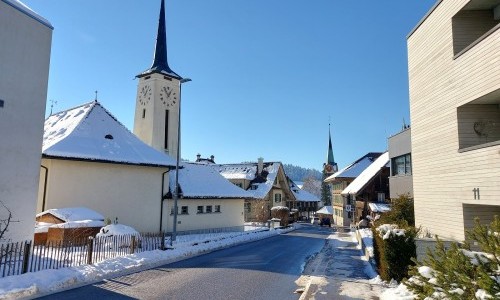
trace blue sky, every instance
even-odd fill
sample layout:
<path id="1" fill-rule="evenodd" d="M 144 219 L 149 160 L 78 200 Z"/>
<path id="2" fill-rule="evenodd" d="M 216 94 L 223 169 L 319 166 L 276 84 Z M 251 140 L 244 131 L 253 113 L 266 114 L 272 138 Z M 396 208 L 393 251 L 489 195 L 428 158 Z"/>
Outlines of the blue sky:
<path id="1" fill-rule="evenodd" d="M 407 59 L 406 36 L 432 6 L 436 0 L 367 0 L 359 1 L 319 0 L 314 1 L 284 0 L 269 1 L 261 0 L 166 0 L 167 41 L 169 65 L 176 73 L 194 80 L 182 86 L 182 158 L 194 160 L 198 152 L 205 158 L 213 154 L 217 163 L 255 161 L 261 156 L 267 161 L 278 161 L 320 170 L 326 159 L 328 140 L 328 124 L 330 119 L 335 160 L 341 168 L 368 152 L 386 150 L 387 137 L 400 131 L 404 118 L 409 123 Z M 125 0 L 24 0 L 26 4 L 51 22 L 54 27 L 49 81 L 48 100 L 57 101 L 53 111 L 63 110 L 93 100 L 98 89 L 98 100 L 128 128 L 132 130 L 138 80 L 133 78 L 152 64 L 160 0 L 137 1 Z M 48 101 L 47 115 L 51 109 Z"/>

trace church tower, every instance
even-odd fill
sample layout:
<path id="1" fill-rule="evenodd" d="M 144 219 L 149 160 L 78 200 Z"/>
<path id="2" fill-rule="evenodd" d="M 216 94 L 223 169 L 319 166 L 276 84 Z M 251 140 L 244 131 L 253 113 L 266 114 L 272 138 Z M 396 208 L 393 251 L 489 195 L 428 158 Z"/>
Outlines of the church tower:
<path id="1" fill-rule="evenodd" d="M 169 155 L 175 158 L 177 154 L 178 131 L 179 121 L 179 109 L 180 87 L 182 78 L 169 67 L 167 59 L 166 27 L 165 22 L 165 7 L 164 0 L 162 0 L 161 4 L 154 58 L 152 66 L 148 69 L 136 76 L 139 80 L 137 89 L 136 104 L 134 123 L 134 134 L 139 137 L 142 141 L 156 149 Z"/>
<path id="2" fill-rule="evenodd" d="M 332 145 L 330 127 L 330 123 L 329 126 L 329 143 L 327 155 L 327 160 L 325 164 L 324 165 L 324 170 L 327 175 L 330 175 L 338 171 L 338 167 L 334 160 Z"/>

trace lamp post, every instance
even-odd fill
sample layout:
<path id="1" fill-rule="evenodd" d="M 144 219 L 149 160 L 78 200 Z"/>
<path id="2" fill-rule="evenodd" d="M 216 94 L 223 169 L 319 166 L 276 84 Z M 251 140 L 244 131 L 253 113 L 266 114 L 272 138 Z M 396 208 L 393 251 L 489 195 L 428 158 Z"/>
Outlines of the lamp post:
<path id="1" fill-rule="evenodd" d="M 173 227 L 172 236 L 170 241 L 171 247 L 174 240 L 176 240 L 177 228 L 178 203 L 179 193 L 178 195 L 179 187 L 178 181 L 179 175 L 179 170 L 180 152 L 181 120 L 181 108 L 182 88 L 182 84 L 192 80 L 188 78 L 182 78 L 179 83 L 179 92 L 178 115 L 178 119 L 177 142 L 176 165 L 175 184 L 175 188 L 173 194 L 174 205 L 173 222 Z"/>

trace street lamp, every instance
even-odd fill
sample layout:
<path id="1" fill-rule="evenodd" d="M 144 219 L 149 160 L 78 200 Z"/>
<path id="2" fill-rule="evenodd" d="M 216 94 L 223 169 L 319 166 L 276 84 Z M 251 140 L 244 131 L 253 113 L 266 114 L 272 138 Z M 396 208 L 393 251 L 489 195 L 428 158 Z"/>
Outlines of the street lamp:
<path id="1" fill-rule="evenodd" d="M 182 84 L 192 80 L 188 78 L 182 78 L 179 83 L 179 92 L 178 115 L 178 119 L 177 142 L 176 164 L 175 187 L 173 195 L 174 205 L 173 223 L 173 227 L 172 236 L 170 241 L 171 247 L 174 240 L 176 240 L 177 228 L 178 203 L 179 194 L 178 196 L 179 186 L 178 182 L 179 174 L 180 148 L 181 124 L 181 108 L 182 88 Z"/>

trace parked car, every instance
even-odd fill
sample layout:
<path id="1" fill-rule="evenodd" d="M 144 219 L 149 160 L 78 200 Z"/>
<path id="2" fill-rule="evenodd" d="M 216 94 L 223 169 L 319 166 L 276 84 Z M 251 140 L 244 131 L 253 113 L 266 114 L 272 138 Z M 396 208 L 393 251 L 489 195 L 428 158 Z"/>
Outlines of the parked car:
<path id="1" fill-rule="evenodd" d="M 311 224 L 316 225 L 320 224 L 320 220 L 319 217 L 313 217 L 311 220 Z"/>
<path id="2" fill-rule="evenodd" d="M 321 219 L 320 225 L 323 226 L 327 226 L 331 227 L 331 222 L 330 218 L 325 217 Z"/>

